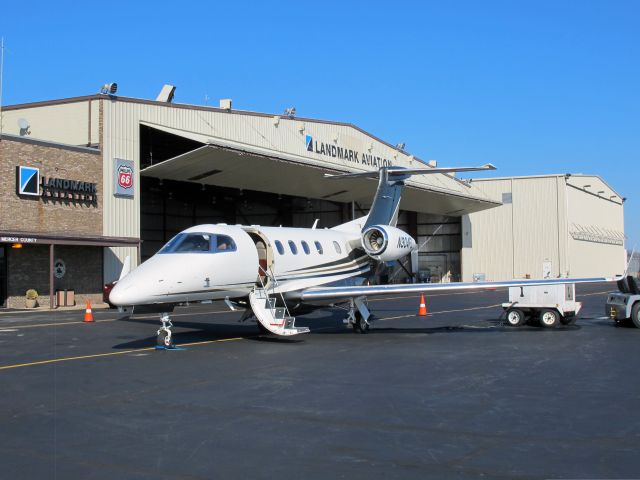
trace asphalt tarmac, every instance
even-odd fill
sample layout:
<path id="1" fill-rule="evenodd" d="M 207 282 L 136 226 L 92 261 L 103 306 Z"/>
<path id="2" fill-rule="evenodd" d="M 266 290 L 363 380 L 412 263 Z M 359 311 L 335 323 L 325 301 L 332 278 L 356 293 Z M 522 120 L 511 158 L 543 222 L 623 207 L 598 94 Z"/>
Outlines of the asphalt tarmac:
<path id="1" fill-rule="evenodd" d="M 607 284 L 578 287 L 578 298 L 586 304 L 577 325 L 548 330 L 532 326 L 511 328 L 502 324 L 499 304 L 506 300 L 506 291 L 428 296 L 429 317 L 417 317 L 418 295 L 369 302 L 378 319 L 368 334 L 354 333 L 342 324 L 343 312 L 332 308 L 297 318 L 297 324 L 310 326 L 312 333 L 286 340 L 260 336 L 254 323 L 237 323 L 240 316 L 219 303 L 177 310 L 173 317 L 178 350 L 155 351 L 156 315 L 123 316 L 114 311 L 94 310 L 95 323 L 82 324 L 83 312 L 0 314 L 0 479 L 53 479 L 380 478 L 640 478 L 640 401 L 640 329 L 617 327 L 603 316 Z"/>

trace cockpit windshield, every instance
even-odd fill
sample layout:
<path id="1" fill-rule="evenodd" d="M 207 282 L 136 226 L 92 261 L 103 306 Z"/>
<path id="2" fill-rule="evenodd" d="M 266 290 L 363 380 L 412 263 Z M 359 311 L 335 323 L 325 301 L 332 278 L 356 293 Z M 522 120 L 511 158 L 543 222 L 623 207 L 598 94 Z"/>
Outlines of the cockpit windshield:
<path id="1" fill-rule="evenodd" d="M 159 250 L 158 254 L 179 253 L 212 253 L 236 251 L 236 245 L 231 237 L 224 235 L 219 235 L 207 233 L 180 233 L 170 240 L 163 248 Z"/>

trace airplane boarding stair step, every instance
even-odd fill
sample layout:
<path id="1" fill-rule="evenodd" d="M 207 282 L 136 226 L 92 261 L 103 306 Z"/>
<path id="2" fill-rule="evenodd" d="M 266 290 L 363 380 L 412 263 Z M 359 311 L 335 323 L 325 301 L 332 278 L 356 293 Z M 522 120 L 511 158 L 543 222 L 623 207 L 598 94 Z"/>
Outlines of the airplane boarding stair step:
<path id="1" fill-rule="evenodd" d="M 295 318 L 289 315 L 286 308 L 282 307 L 276 307 L 276 299 L 270 296 L 265 289 L 256 287 L 249 295 L 250 304 L 253 312 L 260 324 L 270 332 L 276 335 L 283 336 L 291 336 L 311 331 L 306 327 L 295 327 Z"/>

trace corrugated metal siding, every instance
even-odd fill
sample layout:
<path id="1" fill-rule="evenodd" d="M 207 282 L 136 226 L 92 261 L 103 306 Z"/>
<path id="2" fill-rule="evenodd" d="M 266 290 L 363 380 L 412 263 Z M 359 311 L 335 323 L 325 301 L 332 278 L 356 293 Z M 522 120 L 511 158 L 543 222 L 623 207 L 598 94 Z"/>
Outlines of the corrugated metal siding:
<path id="1" fill-rule="evenodd" d="M 477 181 L 477 185 L 492 199 L 501 200 L 502 193 L 508 193 L 510 183 L 513 205 L 508 204 L 489 210 L 472 214 L 463 218 L 463 244 L 462 259 L 463 279 L 471 282 L 474 273 L 485 273 L 488 280 L 505 280 L 513 278 L 523 278 L 527 275 L 537 279 L 542 276 L 544 261 L 550 261 L 552 265 L 552 276 L 570 276 L 574 277 L 607 276 L 622 272 L 624 268 L 624 246 L 573 239 L 571 232 L 579 225 L 604 232 L 611 232 L 611 236 L 624 235 L 623 206 L 608 200 L 615 194 L 599 177 L 576 176 L 550 176 Z M 592 192 L 602 191 L 601 197 L 571 187 L 566 184 L 592 185 L 588 190 Z"/>
<path id="2" fill-rule="evenodd" d="M 543 278 L 543 262 L 552 261 L 552 276 L 559 276 L 559 255 L 558 240 L 559 236 L 558 219 L 558 199 L 556 177 L 534 179 L 513 179 L 513 199 L 514 270 L 514 278 L 524 278 L 528 275 L 532 278 Z"/>
<path id="3" fill-rule="evenodd" d="M 568 181 L 573 185 L 580 186 L 587 184 L 592 185 L 585 191 L 570 187 L 567 189 L 569 218 L 568 227 L 570 232 L 568 238 L 570 262 L 570 274 L 575 277 L 586 276 L 610 276 L 623 273 L 625 268 L 625 250 L 623 245 L 615 245 L 585 240 L 574 239 L 571 233 L 584 229 L 602 233 L 611 237 L 621 236 L 624 231 L 624 207 L 608 200 L 614 194 L 608 186 L 597 177 L 588 177 L 579 182 L 572 178 Z M 596 195 L 598 191 L 604 191 L 600 198 Z"/>
<path id="4" fill-rule="evenodd" d="M 463 231 L 462 268 L 464 281 L 473 281 L 473 274 L 484 274 L 487 280 L 500 280 L 513 277 L 514 273 L 513 216 L 513 205 L 506 202 L 503 206 L 464 216 L 462 225 Z M 478 186 L 488 197 L 496 201 L 502 201 L 502 195 L 513 193 L 512 180 L 500 180 L 492 182 L 477 182 Z"/>

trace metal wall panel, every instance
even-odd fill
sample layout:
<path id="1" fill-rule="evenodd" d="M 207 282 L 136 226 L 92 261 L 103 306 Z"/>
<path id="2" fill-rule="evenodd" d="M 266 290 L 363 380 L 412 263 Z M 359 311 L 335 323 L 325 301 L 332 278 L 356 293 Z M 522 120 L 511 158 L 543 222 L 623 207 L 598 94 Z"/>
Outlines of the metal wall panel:
<path id="1" fill-rule="evenodd" d="M 571 276 L 579 277 L 584 276 L 612 276 L 623 273 L 625 268 L 625 249 L 622 241 L 624 237 L 624 209 L 618 196 L 599 177 L 582 177 L 581 182 L 574 178 L 569 179 L 570 184 L 576 186 L 591 184 L 590 188 L 580 189 L 568 186 L 568 225 L 569 233 L 568 238 Z M 612 195 L 616 195 L 615 200 L 611 201 Z"/>
<path id="2" fill-rule="evenodd" d="M 514 277 L 513 210 L 513 204 L 508 203 L 499 207 L 463 216 L 462 227 L 462 273 L 463 281 L 472 281 L 475 275 L 482 275 L 488 280 L 501 280 Z M 513 181 L 508 179 L 489 182 L 473 182 L 490 198 L 496 201 L 501 201 L 504 193 L 512 194 L 513 190 Z"/>
<path id="3" fill-rule="evenodd" d="M 624 270 L 624 248 L 622 244 L 606 243 L 624 237 L 623 207 L 616 192 L 598 177 L 579 175 L 542 177 L 525 177 L 509 179 L 482 179 L 474 182 L 491 198 L 499 201 L 504 193 L 512 193 L 511 202 L 490 210 L 479 212 L 463 217 L 463 241 L 462 258 L 463 280 L 472 282 L 474 273 L 485 273 L 487 280 L 504 280 L 527 277 L 538 278 L 542 277 L 545 262 L 551 262 L 551 277 L 566 276 L 578 277 L 609 276 Z M 582 231 L 592 232 L 594 240 L 573 238 Z M 581 237 L 590 237 L 586 232 Z"/>
<path id="4" fill-rule="evenodd" d="M 79 101 L 81 102 L 17 109 L 3 110 L 3 132 L 9 134 L 20 135 L 20 129 L 18 125 L 18 119 L 26 119 L 31 127 L 29 137 L 49 141 L 74 145 L 82 145 L 86 146 L 89 141 L 88 121 L 89 115 L 89 101 Z M 94 100 L 93 105 L 97 104 Z"/>

